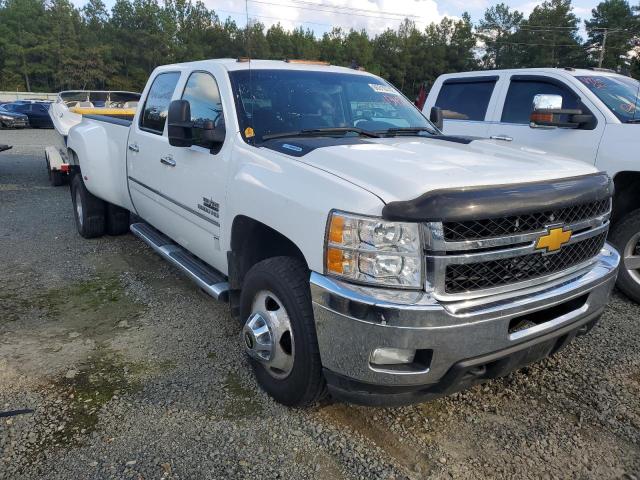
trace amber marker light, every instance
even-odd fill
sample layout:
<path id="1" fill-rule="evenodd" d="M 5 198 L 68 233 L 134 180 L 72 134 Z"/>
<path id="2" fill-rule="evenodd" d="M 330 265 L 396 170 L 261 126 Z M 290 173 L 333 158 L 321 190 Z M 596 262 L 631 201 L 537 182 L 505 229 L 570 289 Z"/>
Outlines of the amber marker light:
<path id="1" fill-rule="evenodd" d="M 553 114 L 547 113 L 543 113 L 535 112 L 531 114 L 531 122 L 538 123 L 549 123 L 553 121 Z"/>
<path id="2" fill-rule="evenodd" d="M 337 215 L 332 215 L 329 230 L 329 239 L 331 243 L 338 244 L 343 244 L 343 236 L 345 225 L 345 217 Z"/>
<path id="3" fill-rule="evenodd" d="M 345 251 L 340 249 L 334 248 L 328 248 L 327 253 L 326 259 L 327 265 L 327 270 L 332 273 L 342 275 L 344 272 Z"/>

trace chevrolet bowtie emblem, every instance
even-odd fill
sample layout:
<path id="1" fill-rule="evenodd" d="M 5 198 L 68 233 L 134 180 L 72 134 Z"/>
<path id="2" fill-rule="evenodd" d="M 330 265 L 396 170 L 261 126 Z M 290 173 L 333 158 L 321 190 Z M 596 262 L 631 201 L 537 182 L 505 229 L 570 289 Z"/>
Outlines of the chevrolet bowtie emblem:
<path id="1" fill-rule="evenodd" d="M 544 249 L 547 253 L 556 251 L 569 241 L 572 235 L 572 230 L 564 230 L 562 227 L 548 229 L 547 233 L 538 238 L 535 247 L 537 250 Z"/>

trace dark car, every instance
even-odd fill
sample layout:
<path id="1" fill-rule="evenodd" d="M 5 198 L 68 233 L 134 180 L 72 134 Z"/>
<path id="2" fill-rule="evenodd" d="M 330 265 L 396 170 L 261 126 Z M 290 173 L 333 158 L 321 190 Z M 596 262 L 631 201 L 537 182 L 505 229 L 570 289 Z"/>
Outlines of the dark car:
<path id="1" fill-rule="evenodd" d="M 15 112 L 10 111 L 4 108 L 4 106 L 0 106 L 0 128 L 24 128 L 29 126 L 29 120 L 27 115 L 21 113 Z"/>
<path id="2" fill-rule="evenodd" d="M 45 103 L 39 103 L 35 102 L 31 103 L 21 102 L 10 103 L 2 106 L 2 108 L 11 112 L 23 114 L 27 116 L 31 127 L 38 128 L 53 128 L 53 124 L 48 112 L 49 108 L 49 104 Z"/>

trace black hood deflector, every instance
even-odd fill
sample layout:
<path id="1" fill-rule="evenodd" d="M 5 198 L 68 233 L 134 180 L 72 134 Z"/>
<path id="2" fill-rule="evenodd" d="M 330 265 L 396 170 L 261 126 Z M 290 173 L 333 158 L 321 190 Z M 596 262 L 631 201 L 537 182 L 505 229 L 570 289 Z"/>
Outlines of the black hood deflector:
<path id="1" fill-rule="evenodd" d="M 451 189 L 444 189 L 428 192 L 412 200 L 390 202 L 383 209 L 383 217 L 388 220 L 421 222 L 432 221 L 462 221 L 509 216 L 543 211 L 601 200 L 613 196 L 613 183 L 605 172 L 548 181 Z"/>

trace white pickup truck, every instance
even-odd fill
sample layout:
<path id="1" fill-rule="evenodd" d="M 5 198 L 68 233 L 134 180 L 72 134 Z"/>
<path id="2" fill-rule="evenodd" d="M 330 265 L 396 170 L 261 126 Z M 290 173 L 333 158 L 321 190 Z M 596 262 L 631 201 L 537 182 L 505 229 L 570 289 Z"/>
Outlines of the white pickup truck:
<path id="1" fill-rule="evenodd" d="M 623 255 L 623 264 L 618 277 L 618 287 L 636 302 L 640 302 L 640 160 L 636 149 L 640 147 L 640 108 L 638 97 L 640 84 L 637 80 L 605 70 L 598 69 L 548 68 L 534 68 L 460 73 L 442 75 L 435 82 L 425 103 L 424 112 L 430 112 L 435 107 L 442 110 L 444 134 L 487 137 L 529 151 L 534 150 L 564 156 L 589 163 L 606 172 L 612 177 L 615 185 L 610 240 Z M 432 119 L 438 118 L 438 112 L 434 111 Z"/>
<path id="2" fill-rule="evenodd" d="M 77 229 L 85 238 L 131 231 L 217 299 L 229 301 L 232 313 L 242 321 L 242 340 L 260 385 L 280 403 L 306 406 L 326 394 L 352 402 L 378 405 L 407 404 L 453 392 L 551 355 L 594 326 L 603 311 L 615 281 L 619 256 L 605 241 L 609 225 L 612 184 L 608 176 L 583 163 L 508 148 L 491 141 L 443 136 L 408 100 L 383 79 L 361 71 L 309 62 L 223 59 L 163 66 L 152 72 L 133 121 L 87 115 L 68 134 L 72 197 Z M 130 212 L 140 220 L 129 225 Z"/>

